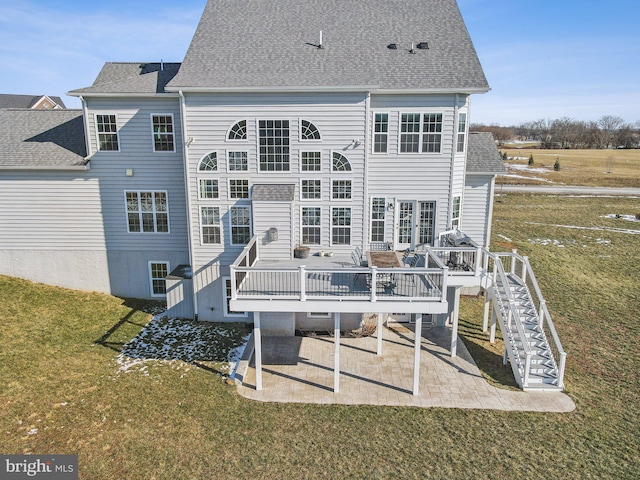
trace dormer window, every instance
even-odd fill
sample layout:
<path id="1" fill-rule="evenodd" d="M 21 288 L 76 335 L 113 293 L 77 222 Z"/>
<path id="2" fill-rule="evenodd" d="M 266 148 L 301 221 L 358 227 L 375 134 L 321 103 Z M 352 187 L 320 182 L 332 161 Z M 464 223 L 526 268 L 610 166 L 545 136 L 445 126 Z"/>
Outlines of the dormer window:
<path id="1" fill-rule="evenodd" d="M 246 120 L 240 120 L 230 128 L 228 135 L 228 140 L 247 140 L 247 124 Z"/>
<path id="2" fill-rule="evenodd" d="M 301 125 L 300 136 L 302 141 L 317 140 L 321 140 L 321 137 L 319 131 L 316 126 L 312 123 L 306 120 L 301 120 Z"/>
<path id="3" fill-rule="evenodd" d="M 211 152 L 203 157 L 200 162 L 198 166 L 198 172 L 208 172 L 217 171 L 217 156 L 216 152 Z"/>
<path id="4" fill-rule="evenodd" d="M 332 157 L 332 170 L 335 172 L 343 172 L 352 171 L 351 166 L 349 160 L 343 155 L 337 152 L 333 152 Z"/>

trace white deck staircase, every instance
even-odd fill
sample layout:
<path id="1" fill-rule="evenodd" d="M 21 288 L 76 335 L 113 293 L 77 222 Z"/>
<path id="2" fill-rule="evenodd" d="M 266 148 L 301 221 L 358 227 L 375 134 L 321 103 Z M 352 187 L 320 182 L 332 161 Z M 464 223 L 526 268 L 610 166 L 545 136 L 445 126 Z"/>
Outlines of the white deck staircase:
<path id="1" fill-rule="evenodd" d="M 488 254 L 493 264 L 493 273 L 488 272 L 488 292 L 484 328 L 486 332 L 488 325 L 489 301 L 493 304 L 491 315 L 491 341 L 495 341 L 495 324 L 499 323 L 505 344 L 505 354 L 504 361 L 511 364 L 516 381 L 523 390 L 561 391 L 565 388 L 563 380 L 566 354 L 563 350 L 527 258 L 514 253 Z M 511 266 L 511 271 L 505 272 L 504 264 Z"/>

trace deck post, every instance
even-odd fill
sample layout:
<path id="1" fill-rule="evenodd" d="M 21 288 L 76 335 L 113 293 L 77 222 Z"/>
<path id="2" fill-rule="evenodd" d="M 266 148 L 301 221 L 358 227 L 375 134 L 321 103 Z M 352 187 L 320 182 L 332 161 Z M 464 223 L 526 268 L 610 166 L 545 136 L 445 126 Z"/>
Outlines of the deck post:
<path id="1" fill-rule="evenodd" d="M 254 351 L 255 359 L 256 381 L 256 390 L 262 390 L 262 356 L 261 333 L 260 316 L 260 312 L 254 312 Z"/>
<path id="2" fill-rule="evenodd" d="M 458 329 L 459 311 L 460 299 L 460 295 L 461 287 L 456 287 L 454 295 L 454 306 L 452 314 L 453 315 L 452 322 L 451 347 L 451 356 L 452 358 L 456 357 L 457 353 Z"/>
<path id="3" fill-rule="evenodd" d="M 488 290 L 485 290 L 484 314 L 483 319 L 483 332 L 486 332 L 488 328 L 488 324 L 490 307 L 490 302 L 491 302 Z"/>
<path id="4" fill-rule="evenodd" d="M 334 315 L 334 393 L 338 393 L 339 391 L 340 360 L 340 313 L 336 312 Z"/>
<path id="5" fill-rule="evenodd" d="M 382 339 L 383 333 L 382 329 L 383 325 L 383 320 L 382 322 L 383 315 L 382 313 L 378 313 L 377 320 L 377 355 L 382 355 Z"/>
<path id="6" fill-rule="evenodd" d="M 300 279 L 300 300 L 302 301 L 306 301 L 306 274 L 305 265 L 301 265 L 299 269 Z"/>
<path id="7" fill-rule="evenodd" d="M 414 354 L 414 361 L 413 384 L 413 395 L 415 396 L 419 395 L 419 382 L 420 366 L 422 327 L 422 314 L 417 314 L 415 324 L 415 331 Z"/>
<path id="8" fill-rule="evenodd" d="M 505 342 L 505 346 L 503 358 L 503 365 L 507 365 L 508 361 L 508 352 L 506 343 Z"/>
<path id="9" fill-rule="evenodd" d="M 495 343 L 496 329 L 497 317 L 495 307 L 491 309 L 491 322 L 490 339 L 490 343 Z"/>

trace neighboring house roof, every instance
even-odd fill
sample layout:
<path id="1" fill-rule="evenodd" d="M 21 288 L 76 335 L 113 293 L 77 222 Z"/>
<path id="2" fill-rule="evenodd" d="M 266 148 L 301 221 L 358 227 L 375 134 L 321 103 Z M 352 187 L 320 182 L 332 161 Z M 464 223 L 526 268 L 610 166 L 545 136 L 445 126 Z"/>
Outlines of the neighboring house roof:
<path id="1" fill-rule="evenodd" d="M 82 167 L 87 164 L 86 155 L 86 146 L 82 110 L 51 110 L 7 109 L 0 111 L 0 169 L 14 168 L 19 169 L 49 169 Z"/>
<path id="2" fill-rule="evenodd" d="M 54 105 L 48 108 L 56 108 L 56 107 L 65 109 L 66 107 L 60 97 L 43 95 L 30 95 L 8 94 L 0 94 L 0 109 L 11 108 L 38 108 L 38 104 L 47 99 L 51 101 Z"/>
<path id="3" fill-rule="evenodd" d="M 505 166 L 497 148 L 492 134 L 487 132 L 470 132 L 468 140 L 468 149 L 466 171 L 467 174 L 497 174 L 506 173 Z"/>
<path id="4" fill-rule="evenodd" d="M 135 94 L 147 94 L 164 93 L 166 84 L 176 75 L 181 63 L 152 63 L 130 62 L 108 62 L 103 67 L 92 86 L 71 91 L 69 95 L 97 94 L 106 93 Z"/>
<path id="5" fill-rule="evenodd" d="M 241 2 L 234 0 L 209 0 L 179 72 L 168 84 L 169 90 L 208 88 L 232 89 L 253 88 L 357 88 L 361 87 L 396 90 L 483 92 L 488 90 L 488 84 L 455 0 L 373 0 L 361 1 L 317 0 L 309 3 L 296 0 L 249 0 Z M 323 34 L 322 49 L 318 48 L 321 30 Z M 428 42 L 428 48 L 417 48 L 421 42 Z M 415 53 L 408 53 L 413 44 Z M 398 49 L 387 48 L 394 43 Z"/>

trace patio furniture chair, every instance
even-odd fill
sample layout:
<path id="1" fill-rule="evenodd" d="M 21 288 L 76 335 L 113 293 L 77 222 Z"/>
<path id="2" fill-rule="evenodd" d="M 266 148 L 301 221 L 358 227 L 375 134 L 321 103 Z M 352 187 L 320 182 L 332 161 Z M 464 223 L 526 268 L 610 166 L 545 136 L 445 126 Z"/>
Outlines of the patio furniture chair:
<path id="1" fill-rule="evenodd" d="M 420 257 L 419 255 L 415 254 L 414 255 L 411 260 L 409 266 L 412 268 L 416 267 L 419 261 Z"/>
<path id="2" fill-rule="evenodd" d="M 358 256 L 356 252 L 351 252 L 351 256 L 354 266 L 358 268 L 362 266 L 361 264 L 361 260 Z M 353 280 L 353 285 L 355 285 L 358 279 L 362 274 L 360 273 L 355 273 Z"/>
<path id="3" fill-rule="evenodd" d="M 355 252 L 356 254 L 359 259 L 359 266 L 368 266 L 366 261 L 364 258 L 363 252 L 361 248 L 358 246 L 355 247 Z"/>
<path id="4" fill-rule="evenodd" d="M 402 263 L 403 265 L 406 264 L 406 261 L 408 257 L 409 257 L 411 253 L 411 249 L 409 248 L 407 248 L 404 252 L 402 256 Z"/>

